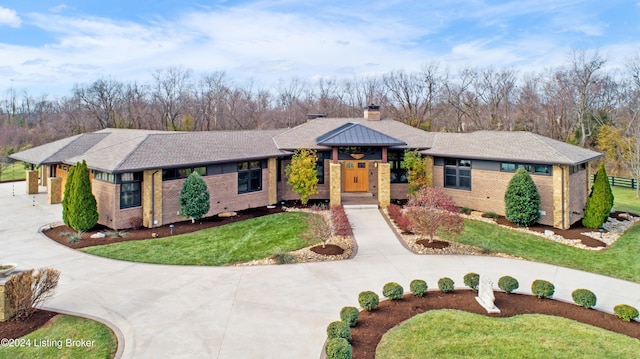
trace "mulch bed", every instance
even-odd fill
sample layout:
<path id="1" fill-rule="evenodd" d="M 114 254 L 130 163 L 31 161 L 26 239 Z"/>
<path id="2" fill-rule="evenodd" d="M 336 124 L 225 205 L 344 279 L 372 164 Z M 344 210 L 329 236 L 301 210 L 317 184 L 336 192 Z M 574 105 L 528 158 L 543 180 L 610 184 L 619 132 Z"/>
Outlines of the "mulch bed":
<path id="1" fill-rule="evenodd" d="M 376 347 L 384 333 L 413 316 L 430 310 L 441 309 L 458 309 L 493 317 L 509 317 L 520 314 L 544 314 L 568 318 L 632 337 L 640 339 L 640 322 L 625 322 L 610 314 L 591 309 L 586 309 L 576 305 L 549 299 L 539 299 L 534 296 L 494 292 L 496 306 L 500 309 L 502 313 L 490 314 L 475 300 L 476 293 L 470 290 L 456 290 L 450 293 L 444 293 L 437 291 L 429 291 L 424 297 L 420 298 L 407 293 L 402 300 L 381 302 L 379 306 L 371 312 L 362 311 L 356 325 L 352 330 L 353 359 L 374 359 Z"/>
<path id="2" fill-rule="evenodd" d="M 15 339 L 28 334 L 42 327 L 52 318 L 59 313 L 43 310 L 38 310 L 25 320 L 21 321 L 13 319 L 4 322 L 0 322 L 0 338 Z"/>
<path id="3" fill-rule="evenodd" d="M 310 248 L 310 250 L 318 254 L 325 255 L 341 255 L 344 253 L 344 249 L 341 247 L 337 245 L 331 244 L 326 244 L 324 249 L 322 245 L 318 245 Z"/>
<path id="4" fill-rule="evenodd" d="M 574 239 L 579 240 L 586 246 L 594 248 L 602 247 L 606 247 L 606 244 L 596 239 L 584 235 L 581 233 L 594 231 L 593 229 L 587 228 L 582 225 L 581 221 L 578 221 L 567 230 L 563 230 L 550 226 L 540 224 L 536 224 L 528 227 L 527 228 L 532 231 L 543 233 L 547 230 L 553 231 L 556 234 L 561 236 L 566 239 Z M 517 225 L 509 221 L 504 217 L 501 216 L 495 219 L 498 224 L 508 226 L 514 228 L 518 228 Z"/>
<path id="5" fill-rule="evenodd" d="M 434 240 L 434 241 L 430 243 L 428 239 L 422 239 L 417 241 L 416 242 L 416 243 L 421 245 L 426 248 L 438 249 L 442 249 L 446 248 L 450 246 L 450 243 L 444 241 Z"/>

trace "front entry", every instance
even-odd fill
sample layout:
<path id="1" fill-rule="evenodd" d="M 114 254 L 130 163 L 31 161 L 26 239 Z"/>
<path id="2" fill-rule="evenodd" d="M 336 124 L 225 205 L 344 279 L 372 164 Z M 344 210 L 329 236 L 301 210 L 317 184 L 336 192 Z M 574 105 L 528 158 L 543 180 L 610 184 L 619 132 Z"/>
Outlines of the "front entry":
<path id="1" fill-rule="evenodd" d="M 368 192 L 368 161 L 344 161 L 344 192 Z"/>

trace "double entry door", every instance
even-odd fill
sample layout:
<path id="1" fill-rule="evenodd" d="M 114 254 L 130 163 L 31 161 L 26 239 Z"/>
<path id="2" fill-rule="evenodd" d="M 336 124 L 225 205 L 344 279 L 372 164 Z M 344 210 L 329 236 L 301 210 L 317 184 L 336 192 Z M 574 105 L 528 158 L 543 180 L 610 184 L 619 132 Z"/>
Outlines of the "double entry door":
<path id="1" fill-rule="evenodd" d="M 344 161 L 344 177 L 344 192 L 368 192 L 368 161 Z"/>

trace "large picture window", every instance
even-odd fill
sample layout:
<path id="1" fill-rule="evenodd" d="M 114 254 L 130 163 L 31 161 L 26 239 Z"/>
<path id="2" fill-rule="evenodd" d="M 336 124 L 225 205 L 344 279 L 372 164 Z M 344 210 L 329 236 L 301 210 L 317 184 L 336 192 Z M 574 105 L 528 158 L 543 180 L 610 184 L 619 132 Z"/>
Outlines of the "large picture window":
<path id="1" fill-rule="evenodd" d="M 551 166 L 549 165 L 530 164 L 501 162 L 500 166 L 500 171 L 505 172 L 515 172 L 517 169 L 522 168 L 532 174 L 543 175 L 551 175 Z"/>
<path id="2" fill-rule="evenodd" d="M 237 164 L 238 180 L 238 194 L 244 193 L 260 191 L 262 190 L 262 170 L 261 161 L 252 161 L 250 162 L 242 162 Z"/>
<path id="3" fill-rule="evenodd" d="M 120 208 L 122 209 L 134 207 L 137 207 L 141 205 L 141 173 L 122 173 L 120 176 Z"/>
<path id="4" fill-rule="evenodd" d="M 408 174 L 404 164 L 404 152 L 389 151 L 387 157 L 388 162 L 390 165 L 390 183 L 408 183 Z"/>
<path id="5" fill-rule="evenodd" d="M 471 190 L 471 160 L 445 159 L 445 165 L 444 169 L 445 173 L 444 178 L 444 186 L 448 188 L 453 188 Z"/>

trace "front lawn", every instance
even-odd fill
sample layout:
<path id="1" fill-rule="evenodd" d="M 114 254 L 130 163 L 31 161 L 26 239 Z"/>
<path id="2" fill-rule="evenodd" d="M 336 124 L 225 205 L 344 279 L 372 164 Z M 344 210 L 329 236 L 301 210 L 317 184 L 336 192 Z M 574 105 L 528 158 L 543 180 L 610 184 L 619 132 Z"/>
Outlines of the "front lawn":
<path id="1" fill-rule="evenodd" d="M 462 357 L 485 358 L 548 358 L 560 356 L 564 358 L 636 358 L 640 349 L 640 340 L 564 318 L 535 314 L 520 315 L 507 318 L 493 318 L 457 310 L 434 310 L 411 318 L 385 334 L 376 349 L 376 358 L 457 358 Z"/>
<path id="2" fill-rule="evenodd" d="M 250 261 L 267 257 L 271 255 L 278 249 L 286 251 L 296 250 L 312 244 L 298 236 L 307 228 L 307 219 L 311 214 L 300 212 L 285 212 L 242 221 L 222 226 L 191 233 L 163 238 L 133 241 L 83 248 L 82 251 L 99 256 L 128 261 L 161 264 L 190 265 L 222 265 Z"/>
<path id="3" fill-rule="evenodd" d="M 640 214 L 640 198 L 636 198 L 636 190 L 627 188 L 616 187 L 612 187 L 612 191 L 614 195 L 614 209 L 618 211 L 625 212 L 629 212 L 637 214 Z"/>
<path id="4" fill-rule="evenodd" d="M 117 340 L 115 334 L 105 324 L 89 319 L 65 315 L 61 315 L 52 319 L 48 325 L 18 339 L 4 343 L 0 348 L 0 358 L 61 358 L 76 359 L 95 358 L 113 358 L 117 348 Z"/>
<path id="5" fill-rule="evenodd" d="M 24 163 L 20 161 L 17 161 L 10 164 L 1 163 L 0 166 L 2 166 L 2 170 L 0 174 L 0 182 L 8 181 L 12 181 L 25 180 L 26 176 L 26 171 L 24 165 Z"/>

